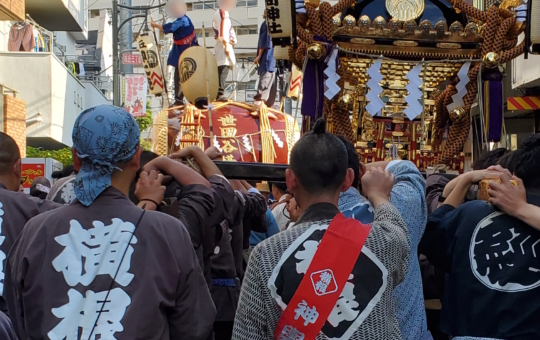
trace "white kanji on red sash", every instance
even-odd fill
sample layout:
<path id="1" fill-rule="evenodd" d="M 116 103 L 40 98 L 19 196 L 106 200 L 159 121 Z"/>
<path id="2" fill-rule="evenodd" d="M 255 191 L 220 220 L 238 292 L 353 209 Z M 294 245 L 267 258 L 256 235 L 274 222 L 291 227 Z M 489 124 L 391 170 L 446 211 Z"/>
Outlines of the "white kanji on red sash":
<path id="1" fill-rule="evenodd" d="M 319 314 L 317 311 L 315 306 L 311 307 L 308 306 L 306 301 L 304 300 L 300 302 L 295 310 L 296 315 L 295 315 L 294 319 L 297 320 L 301 317 L 304 321 L 304 326 L 306 326 L 310 323 L 315 323 L 318 318 Z"/>
<path id="2" fill-rule="evenodd" d="M 338 288 L 335 278 L 331 269 L 327 269 L 311 273 L 310 277 L 316 294 L 319 296 L 330 294 L 336 292 Z"/>
<path id="3" fill-rule="evenodd" d="M 115 218 L 109 226 L 100 221 L 93 221 L 94 228 L 85 230 L 77 220 L 70 221 L 70 229 L 68 234 L 61 235 L 55 238 L 56 242 L 65 247 L 63 251 L 52 262 L 53 266 L 58 272 L 62 272 L 67 283 L 73 287 L 80 283 L 85 286 L 91 284 L 97 275 L 108 275 L 112 278 L 117 274 L 115 281 L 122 286 L 127 286 L 135 276 L 129 272 L 133 247 L 129 244 L 137 244 L 137 238 L 133 234 L 135 227 L 132 223 Z M 125 256 L 122 260 L 125 250 Z"/>
<path id="4" fill-rule="evenodd" d="M 280 335 L 279 333 L 278 340 L 304 340 L 305 336 L 302 332 L 298 331 L 295 327 L 288 325 L 284 327 L 284 328 Z"/>
<path id="5" fill-rule="evenodd" d="M 4 295 L 3 294 L 4 286 L 5 275 L 4 270 L 4 260 L 6 259 L 6 255 L 1 249 L 0 252 L 0 296 Z M 3 215 L 4 215 L 3 205 L 0 201 L 0 246 L 4 243 L 5 239 L 5 236 L 1 236 L 2 234 Z"/>
<path id="6" fill-rule="evenodd" d="M 47 335 L 52 340 L 66 340 L 88 339 L 92 333 L 92 339 L 112 340 L 116 339 L 113 335 L 117 332 L 122 332 L 124 329 L 121 321 L 125 313 L 127 307 L 131 302 L 130 296 L 120 288 L 116 288 L 111 290 L 107 298 L 107 291 L 95 293 L 92 291 L 86 291 L 86 297 L 74 289 L 68 291 L 69 302 L 61 307 L 52 309 L 52 313 L 57 317 L 62 319 Z M 79 338 L 79 330 L 81 330 L 82 334 Z M 97 319 L 97 325 L 93 327 Z M 101 315 L 98 313 L 102 310 Z"/>

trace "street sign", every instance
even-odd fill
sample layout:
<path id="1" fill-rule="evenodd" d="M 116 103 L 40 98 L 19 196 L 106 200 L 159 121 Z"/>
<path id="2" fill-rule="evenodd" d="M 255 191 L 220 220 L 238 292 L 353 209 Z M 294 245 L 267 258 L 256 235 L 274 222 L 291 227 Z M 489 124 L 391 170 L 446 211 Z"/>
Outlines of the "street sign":
<path id="1" fill-rule="evenodd" d="M 126 65 L 139 65 L 143 63 L 141 54 L 128 52 L 123 54 L 123 64 Z"/>

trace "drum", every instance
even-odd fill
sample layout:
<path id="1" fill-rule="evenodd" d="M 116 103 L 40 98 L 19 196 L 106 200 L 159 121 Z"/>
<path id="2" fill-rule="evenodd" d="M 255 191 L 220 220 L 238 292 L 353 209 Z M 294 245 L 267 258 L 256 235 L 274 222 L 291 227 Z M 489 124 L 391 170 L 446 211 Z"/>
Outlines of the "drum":
<path id="1" fill-rule="evenodd" d="M 297 122 L 291 115 L 285 114 L 276 110 L 268 109 L 259 110 L 259 108 L 245 103 L 230 102 L 226 103 L 214 103 L 215 106 L 211 113 L 211 117 L 214 134 L 211 140 L 210 135 L 210 113 L 206 110 L 199 110 L 193 107 L 185 108 L 182 116 L 177 118 L 180 122 L 180 131 L 177 131 L 169 122 L 170 128 L 177 134 L 172 147 L 176 150 L 192 145 L 199 145 L 203 150 L 213 145 L 222 152 L 224 161 L 241 162 L 256 162 L 280 164 L 288 164 L 291 150 L 300 136 L 300 132 Z"/>

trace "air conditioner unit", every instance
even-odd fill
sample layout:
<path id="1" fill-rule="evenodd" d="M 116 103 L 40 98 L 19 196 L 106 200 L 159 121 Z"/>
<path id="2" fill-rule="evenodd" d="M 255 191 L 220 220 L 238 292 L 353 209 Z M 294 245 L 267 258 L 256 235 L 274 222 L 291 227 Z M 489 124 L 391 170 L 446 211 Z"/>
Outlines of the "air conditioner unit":
<path id="1" fill-rule="evenodd" d="M 528 51 L 532 54 L 540 54 L 540 0 L 529 0 L 528 8 L 527 13 L 527 31 L 529 47 Z"/>

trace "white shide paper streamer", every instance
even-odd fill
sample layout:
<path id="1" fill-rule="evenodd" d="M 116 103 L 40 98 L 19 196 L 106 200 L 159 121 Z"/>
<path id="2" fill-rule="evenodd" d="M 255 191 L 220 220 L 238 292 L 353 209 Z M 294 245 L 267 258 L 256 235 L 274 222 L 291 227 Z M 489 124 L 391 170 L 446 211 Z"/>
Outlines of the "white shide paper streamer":
<path id="1" fill-rule="evenodd" d="M 342 90 L 337 84 L 337 82 L 340 78 L 336 71 L 336 60 L 338 52 L 338 48 L 334 48 L 327 64 L 327 67 L 323 73 L 327 76 L 327 80 L 325 82 L 326 89 L 325 93 L 325 97 L 331 100 Z"/>
<path id="2" fill-rule="evenodd" d="M 452 102 L 447 107 L 447 111 L 451 112 L 456 109 L 464 106 L 463 98 L 467 93 L 466 85 L 469 83 L 470 79 L 468 76 L 468 72 L 471 64 L 471 62 L 465 62 L 457 74 L 459 78 L 459 82 L 456 86 L 457 93 L 452 96 Z"/>
<path id="3" fill-rule="evenodd" d="M 366 109 L 373 117 L 380 112 L 384 106 L 384 103 L 379 96 L 383 90 L 379 83 L 383 79 L 383 75 L 380 74 L 380 69 L 382 65 L 382 59 L 379 59 L 373 63 L 373 64 L 367 71 L 370 78 L 367 84 L 369 91 L 366 96 L 369 101 L 369 105 L 366 105 Z"/>
<path id="4" fill-rule="evenodd" d="M 420 76 L 423 66 L 422 62 L 416 65 L 408 72 L 406 76 L 409 81 L 409 83 L 406 87 L 409 93 L 405 98 L 408 105 L 404 112 L 407 117 L 412 120 L 422 113 L 423 107 L 419 101 L 422 97 L 422 91 L 418 88 L 422 85 L 423 81 Z"/>

